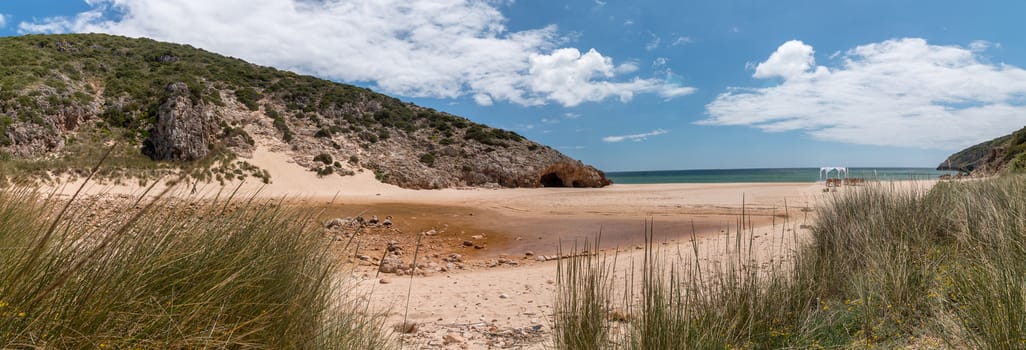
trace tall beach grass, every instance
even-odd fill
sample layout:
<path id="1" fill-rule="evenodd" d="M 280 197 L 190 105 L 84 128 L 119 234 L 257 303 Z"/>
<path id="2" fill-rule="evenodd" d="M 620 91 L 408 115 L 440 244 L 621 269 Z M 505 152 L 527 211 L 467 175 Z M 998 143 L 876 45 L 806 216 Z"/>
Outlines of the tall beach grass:
<path id="1" fill-rule="evenodd" d="M 236 349 L 388 349 L 392 343 L 380 316 L 369 313 L 342 281 L 345 272 L 316 225 L 310 225 L 312 216 L 271 202 L 146 199 L 133 203 L 78 199 L 71 203 L 28 189 L 0 189 L 0 348 L 115 349 L 231 348 Z"/>
<path id="2" fill-rule="evenodd" d="M 679 254 L 653 244 L 646 245 L 642 266 L 634 276 L 611 277 L 601 259 L 578 257 L 560 263 L 584 273 L 560 276 L 554 328 L 571 335 L 578 324 L 590 325 L 578 333 L 596 335 L 592 341 L 571 343 L 555 341 L 557 349 L 894 348 L 1026 348 L 1026 179 L 1015 175 L 987 180 L 937 183 L 931 190 L 894 188 L 883 183 L 836 193 L 818 211 L 813 228 L 786 263 L 758 263 L 750 248 L 754 233 L 741 217 L 725 243 L 734 247 L 714 265 L 699 259 L 697 244 L 692 254 Z M 597 332 L 595 322 L 580 322 L 571 310 L 629 310 L 626 318 L 608 317 Z M 569 300 L 591 300 L 581 295 L 608 296 L 625 293 L 623 300 L 597 299 L 588 306 L 567 307 Z M 636 282 L 597 282 L 593 280 L 635 278 Z"/>

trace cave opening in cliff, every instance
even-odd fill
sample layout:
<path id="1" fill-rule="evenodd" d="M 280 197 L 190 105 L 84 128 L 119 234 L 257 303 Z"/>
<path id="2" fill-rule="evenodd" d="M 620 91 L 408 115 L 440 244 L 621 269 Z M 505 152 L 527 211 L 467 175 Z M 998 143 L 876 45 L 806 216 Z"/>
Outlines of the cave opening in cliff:
<path id="1" fill-rule="evenodd" d="M 549 173 L 541 176 L 540 181 L 543 187 L 565 187 L 563 180 L 555 173 Z"/>

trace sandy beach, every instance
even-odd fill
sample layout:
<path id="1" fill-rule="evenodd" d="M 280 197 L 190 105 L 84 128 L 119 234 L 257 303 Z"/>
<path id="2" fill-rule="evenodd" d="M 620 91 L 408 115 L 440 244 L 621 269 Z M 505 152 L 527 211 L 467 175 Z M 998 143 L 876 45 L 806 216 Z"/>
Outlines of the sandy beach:
<path id="1" fill-rule="evenodd" d="M 837 192 L 824 192 L 822 183 L 749 183 L 614 185 L 596 189 L 556 188 L 518 189 L 463 188 L 438 190 L 409 190 L 378 182 L 368 170 L 348 177 L 332 176 L 321 178 L 292 162 L 288 155 L 260 147 L 250 162 L 270 172 L 272 184 L 251 181 L 224 186 L 205 184 L 184 184 L 173 190 L 171 195 L 221 199 L 237 189 L 236 198 L 283 198 L 291 204 L 319 211 L 318 219 L 390 217 L 393 224 L 388 230 L 336 239 L 362 247 L 360 252 L 344 251 L 339 257 L 358 263 L 352 274 L 358 291 L 366 293 L 373 308 L 390 313 L 390 324 L 402 322 L 404 317 L 419 324 L 418 332 L 404 336 L 407 341 L 426 348 L 541 348 L 547 339 L 554 295 L 557 262 L 551 257 L 601 235 L 601 255 L 617 258 L 617 270 L 625 274 L 642 255 L 647 221 L 659 248 L 674 258 L 695 259 L 691 244 L 692 236 L 697 241 L 699 260 L 708 263 L 730 256 L 731 244 L 743 213 L 746 235 L 751 235 L 754 256 L 765 263 L 783 260 L 805 236 L 816 207 Z M 390 242 L 405 248 L 404 263 L 410 263 L 418 239 L 423 240 L 416 263 L 426 267 L 416 276 L 378 273 L 379 258 Z M 84 188 L 87 195 L 141 195 L 144 186 L 90 183 Z M 68 196 L 76 190 L 82 179 L 60 184 L 59 192 Z M 931 186 L 931 182 L 895 184 L 902 187 Z M 160 192 L 165 185 L 157 184 L 150 193 Z M 445 336 L 458 339 L 446 343 Z"/>

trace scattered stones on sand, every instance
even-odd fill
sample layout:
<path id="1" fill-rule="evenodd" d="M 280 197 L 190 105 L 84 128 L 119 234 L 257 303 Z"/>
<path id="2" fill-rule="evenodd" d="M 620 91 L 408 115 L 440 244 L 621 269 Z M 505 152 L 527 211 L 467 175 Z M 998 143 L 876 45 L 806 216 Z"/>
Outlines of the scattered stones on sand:
<path id="1" fill-rule="evenodd" d="M 387 247 L 387 251 L 392 253 L 395 255 L 402 255 L 403 251 L 403 249 L 398 241 L 393 240 L 388 243 Z"/>
<path id="2" fill-rule="evenodd" d="M 348 219 L 340 218 L 334 218 L 325 222 L 324 226 L 328 229 L 333 229 L 340 228 L 347 225 L 350 221 Z"/>
<path id="3" fill-rule="evenodd" d="M 379 266 L 379 271 L 383 273 L 396 273 L 400 268 L 403 264 L 402 260 L 399 256 L 393 255 L 387 255 L 381 262 Z"/>

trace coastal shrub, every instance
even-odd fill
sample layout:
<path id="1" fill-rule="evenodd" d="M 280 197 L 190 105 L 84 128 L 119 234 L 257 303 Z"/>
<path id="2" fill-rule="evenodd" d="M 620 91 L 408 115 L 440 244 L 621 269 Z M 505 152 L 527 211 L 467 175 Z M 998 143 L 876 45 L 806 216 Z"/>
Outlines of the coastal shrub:
<path id="1" fill-rule="evenodd" d="M 328 164 L 332 164 L 333 160 L 330 154 L 325 153 L 321 153 L 313 158 L 313 161 L 318 162 L 320 162 L 327 165 Z"/>
<path id="2" fill-rule="evenodd" d="M 575 257 L 559 262 L 568 269 L 580 263 L 573 278 L 561 278 L 559 283 L 580 288 L 557 287 L 553 341 L 558 349 L 804 348 L 1020 348 L 1026 338 L 1026 188 L 1026 178 L 1018 175 L 980 181 L 938 183 L 929 191 L 872 185 L 832 194 L 817 211 L 807 239 L 799 245 L 793 257 L 770 264 L 757 262 L 748 249 L 754 231 L 747 231 L 740 225 L 724 236 L 724 246 L 734 248 L 715 262 L 699 259 L 696 244 L 691 255 L 663 250 L 649 240 L 640 270 L 605 284 L 591 282 L 604 277 L 601 259 Z M 626 316 L 604 325 L 619 332 L 595 331 L 595 324 L 574 300 L 590 300 L 591 296 L 616 295 L 616 285 L 626 286 L 620 304 L 613 300 L 588 301 L 592 309 L 604 304 L 607 315 L 623 309 Z M 601 343 L 582 345 L 564 341 L 566 334 L 608 334 Z M 785 223 L 779 232 L 796 232 L 793 223 Z"/>
<path id="3" fill-rule="evenodd" d="M 329 165 L 328 166 L 320 167 L 316 169 L 316 174 L 320 177 L 331 175 L 335 172 L 335 168 Z"/>
<path id="4" fill-rule="evenodd" d="M 424 153 L 419 159 L 419 161 L 429 167 L 433 166 L 435 162 L 435 155 L 431 153 Z"/>
<path id="5" fill-rule="evenodd" d="M 113 204 L 105 201 L 74 199 L 70 202 L 29 189 L 0 189 L 0 262 L 0 348 L 121 349 L 150 348 L 276 348 L 365 349 L 392 348 L 391 340 L 379 315 L 372 314 L 338 278 L 344 268 L 326 247 L 331 243 L 309 224 L 313 217 L 275 202 L 210 202 L 157 198 Z"/>
<path id="6" fill-rule="evenodd" d="M 238 101 L 247 107 L 251 111 L 257 111 L 259 107 L 258 101 L 264 97 L 259 93 L 251 87 L 247 87 L 235 91 L 235 95 Z"/>

